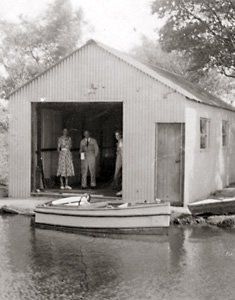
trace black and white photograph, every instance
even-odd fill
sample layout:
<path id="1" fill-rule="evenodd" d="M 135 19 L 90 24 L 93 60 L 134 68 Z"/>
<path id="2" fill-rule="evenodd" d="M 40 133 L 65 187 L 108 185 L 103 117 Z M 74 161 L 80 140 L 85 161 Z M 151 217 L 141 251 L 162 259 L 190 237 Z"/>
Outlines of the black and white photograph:
<path id="1" fill-rule="evenodd" d="M 0 0 L 0 300 L 235 300 L 235 39 L 235 0 Z"/>

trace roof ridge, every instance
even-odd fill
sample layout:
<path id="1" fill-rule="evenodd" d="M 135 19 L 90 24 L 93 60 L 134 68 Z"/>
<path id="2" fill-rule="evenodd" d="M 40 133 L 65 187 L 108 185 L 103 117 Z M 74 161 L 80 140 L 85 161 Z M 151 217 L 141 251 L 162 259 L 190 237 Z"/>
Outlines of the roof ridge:
<path id="1" fill-rule="evenodd" d="M 59 60 L 54 64 L 37 75 L 25 83 L 20 86 L 9 94 L 8 98 L 14 94 L 22 88 L 43 75 L 44 74 L 83 48 L 91 44 L 93 44 L 99 47 L 105 51 L 118 58 L 140 71 L 170 88 L 179 93 L 188 99 L 201 103 L 230 110 L 235 111 L 235 107 L 205 90 L 198 85 L 194 84 L 186 79 L 186 78 L 174 72 L 168 71 L 167 69 L 159 67 L 160 66 L 151 67 L 147 64 L 140 61 L 135 58 L 128 53 L 115 49 L 104 44 L 94 39 L 90 39 L 81 46 L 65 56 Z M 210 99 L 205 99 L 206 96 Z"/>
<path id="2" fill-rule="evenodd" d="M 144 61 L 138 59 L 133 55 L 132 55 L 129 53 L 118 50 L 104 44 L 96 40 L 95 43 L 99 46 L 108 50 L 112 51 L 113 55 L 114 54 L 113 52 L 121 54 L 119 55 L 124 55 L 130 58 L 135 61 L 137 61 L 135 62 L 144 66 L 152 71 L 157 72 L 157 71 L 153 69 L 153 67 L 159 70 L 160 71 L 162 71 L 174 76 L 178 77 L 180 79 L 184 80 L 187 84 L 196 86 L 199 90 L 200 88 L 200 92 L 210 96 L 218 100 L 227 106 L 228 106 L 233 110 L 235 110 L 235 107 L 234 107 L 230 104 L 217 96 L 201 87 L 199 84 L 191 82 L 191 81 L 186 78 L 182 75 L 178 73 L 168 70 L 165 68 L 161 66 L 157 65 L 153 65 L 149 63 L 143 62 Z"/>

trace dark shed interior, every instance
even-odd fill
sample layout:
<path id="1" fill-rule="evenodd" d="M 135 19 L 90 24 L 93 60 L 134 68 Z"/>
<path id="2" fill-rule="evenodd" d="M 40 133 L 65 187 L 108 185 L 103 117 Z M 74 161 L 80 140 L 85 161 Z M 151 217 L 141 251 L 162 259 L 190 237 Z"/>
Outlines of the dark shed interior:
<path id="1" fill-rule="evenodd" d="M 114 135 L 115 130 L 122 130 L 123 112 L 122 103 L 107 103 L 103 102 L 79 103 L 68 102 L 64 103 L 55 102 L 51 103 L 36 103 L 32 104 L 32 146 L 34 154 L 32 158 L 32 190 L 38 189 L 38 173 L 43 176 L 45 187 L 47 189 L 54 189 L 59 187 L 59 179 L 56 175 L 58 162 L 57 143 L 58 137 L 61 136 L 63 128 L 67 128 L 72 139 L 72 152 L 75 171 L 75 176 L 70 179 L 70 184 L 75 188 L 79 188 L 81 180 L 80 160 L 79 151 L 80 142 L 83 137 L 84 130 L 89 130 L 92 137 L 96 139 L 99 146 L 100 152 L 97 162 L 97 187 L 103 189 L 105 188 L 110 189 L 113 177 L 115 167 L 116 149 L 116 141 Z"/>

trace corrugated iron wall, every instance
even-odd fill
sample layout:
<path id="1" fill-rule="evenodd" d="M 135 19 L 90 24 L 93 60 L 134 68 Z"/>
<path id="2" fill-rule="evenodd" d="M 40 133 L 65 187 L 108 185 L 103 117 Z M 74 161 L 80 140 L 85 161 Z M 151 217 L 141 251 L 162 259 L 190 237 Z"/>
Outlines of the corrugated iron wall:
<path id="1" fill-rule="evenodd" d="M 192 101 L 188 101 L 186 105 L 186 138 L 185 161 L 185 197 L 188 202 L 190 202 L 208 197 L 210 193 L 219 190 L 228 185 L 235 182 L 235 174 L 234 170 L 235 162 L 235 114 L 229 111 L 208 106 L 201 105 Z M 209 121 L 209 145 L 207 149 L 200 149 L 200 118 L 207 118 Z M 229 127 L 229 138 L 227 146 L 222 146 L 222 120 L 228 121 Z"/>
<path id="2" fill-rule="evenodd" d="M 17 93 L 10 101 L 10 117 L 9 124 L 10 122 L 9 137 L 9 196 L 22 198 L 30 196 L 31 174 L 31 102 L 24 100 L 26 99 Z"/>
<path id="3" fill-rule="evenodd" d="M 26 197 L 30 195 L 31 168 L 31 119 L 30 102 L 38 102 L 44 97 L 46 102 L 116 102 L 123 102 L 123 129 L 124 145 L 123 178 L 123 192 L 125 200 L 134 201 L 152 200 L 154 196 L 155 174 L 155 152 L 156 146 L 155 127 L 157 122 L 185 122 L 185 98 L 171 89 L 112 55 L 107 51 L 94 44 L 89 44 L 78 51 L 21 89 L 10 98 L 10 111 L 11 115 L 10 126 L 10 175 L 9 186 L 10 196 L 17 197 Z M 205 111 L 210 111 L 210 106 L 197 104 Z M 185 190 L 189 194 L 190 187 L 186 186 Z M 190 132 L 186 127 L 186 134 Z M 186 140 L 191 137 L 186 136 Z"/>
<path id="4" fill-rule="evenodd" d="M 24 197 L 29 196 L 30 191 L 31 139 L 30 102 L 39 102 L 42 97 L 47 102 L 72 102 L 123 101 L 124 152 L 123 185 L 124 198 L 130 201 L 149 200 L 154 198 L 155 139 L 155 122 L 184 122 L 184 98 L 172 90 L 156 81 L 95 45 L 90 44 L 80 50 L 20 90 L 10 99 L 10 103 L 12 119 L 10 125 L 10 188 L 10 195 L 14 197 Z"/>

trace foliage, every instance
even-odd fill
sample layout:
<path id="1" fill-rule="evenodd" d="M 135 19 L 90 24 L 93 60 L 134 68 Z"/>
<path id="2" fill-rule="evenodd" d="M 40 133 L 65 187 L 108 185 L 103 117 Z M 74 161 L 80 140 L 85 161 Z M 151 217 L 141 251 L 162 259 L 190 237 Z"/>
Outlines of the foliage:
<path id="1" fill-rule="evenodd" d="M 190 70 L 190 66 L 191 62 L 189 58 L 179 51 L 174 50 L 169 53 L 163 50 L 159 41 L 153 41 L 143 36 L 141 45 L 139 45 L 132 49 L 132 54 L 139 60 L 148 65 L 152 66 L 156 66 L 177 74 L 192 82 L 192 83 L 196 83 L 202 88 L 228 102 L 233 104 L 234 97 L 235 83 L 233 78 L 226 77 L 219 73 L 214 69 L 208 70 L 208 72 L 200 73 L 196 71 Z"/>
<path id="2" fill-rule="evenodd" d="M 154 67 L 155 66 L 162 68 L 174 73 L 184 76 L 190 76 L 187 70 L 189 65 L 188 61 L 182 56 L 180 52 L 176 51 L 172 51 L 171 53 L 168 53 L 162 49 L 161 44 L 157 41 L 153 41 L 144 36 L 143 35 L 141 44 L 132 49 L 132 53 L 136 58 L 144 63 Z"/>
<path id="3" fill-rule="evenodd" d="M 208 72 L 203 76 L 199 78 L 198 83 L 202 88 L 206 90 L 220 98 L 229 103 L 234 105 L 235 104 L 234 100 L 235 87 L 235 83 L 234 79 L 230 77 L 226 77 L 216 71 L 217 70 L 211 69 L 213 70 L 208 70 Z"/>
<path id="4" fill-rule="evenodd" d="M 165 24 L 160 31 L 160 41 L 164 50 L 169 52 L 174 51 L 180 51 L 190 59 L 191 64 L 190 71 L 198 72 L 202 75 L 209 70 L 215 69 L 227 77 L 235 78 L 235 15 L 235 0 L 173 0 L 155 0 L 152 5 L 152 12 L 161 18 L 165 18 Z"/>
<path id="5" fill-rule="evenodd" d="M 8 105 L 7 107 L 8 101 L 4 100 L 5 99 L 0 99 L 0 185 L 3 184 L 7 184 L 8 180 Z"/>
<path id="6" fill-rule="evenodd" d="M 8 115 L 8 102 L 6 100 L 2 99 L 0 99 L 0 132 L 6 132 L 8 129 L 8 122 L 9 124 Z"/>
<path id="7" fill-rule="evenodd" d="M 27 19 L 21 16 L 18 23 L 11 23 L 7 21 L 0 20 L 0 65 L 4 67 L 7 75 L 0 78 L 0 88 L 7 94 L 59 60 L 61 58 L 73 50 L 77 46 L 78 42 L 81 38 L 82 32 L 82 27 L 85 23 L 83 20 L 83 15 L 81 9 L 77 11 L 73 11 L 70 0 L 56 0 L 49 5 L 44 13 L 33 19 Z"/>

